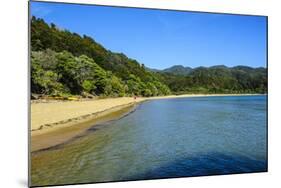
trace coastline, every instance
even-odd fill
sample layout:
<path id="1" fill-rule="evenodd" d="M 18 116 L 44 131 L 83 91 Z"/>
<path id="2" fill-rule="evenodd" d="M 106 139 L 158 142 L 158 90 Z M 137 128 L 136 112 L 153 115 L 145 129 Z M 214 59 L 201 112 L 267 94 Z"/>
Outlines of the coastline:
<path id="1" fill-rule="evenodd" d="M 184 95 L 175 95 L 152 97 L 147 98 L 141 97 L 134 99 L 131 97 L 126 97 L 102 99 L 83 101 L 53 101 L 37 103 L 31 103 L 31 125 L 30 129 L 31 133 L 31 152 L 43 150 L 62 144 L 74 138 L 83 134 L 91 127 L 98 124 L 101 124 L 108 121 L 120 118 L 134 110 L 137 105 L 144 101 L 151 100 L 166 99 L 177 98 L 200 97 L 223 96 L 242 96 L 261 95 L 259 94 L 186 94 Z"/>

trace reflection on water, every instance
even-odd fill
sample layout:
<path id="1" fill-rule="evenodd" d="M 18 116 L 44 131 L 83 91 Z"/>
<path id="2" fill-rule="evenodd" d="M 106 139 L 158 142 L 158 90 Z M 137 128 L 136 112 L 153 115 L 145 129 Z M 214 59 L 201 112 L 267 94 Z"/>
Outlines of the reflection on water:
<path id="1" fill-rule="evenodd" d="M 266 96 L 237 96 L 235 97 L 218 97 L 184 98 L 149 101 L 140 105 L 135 112 L 117 121 L 109 122 L 103 125 L 96 126 L 88 130 L 88 134 L 60 147 L 45 151 L 32 154 L 32 185 L 46 185 L 114 181 L 190 176 L 267 171 L 266 124 Z"/>

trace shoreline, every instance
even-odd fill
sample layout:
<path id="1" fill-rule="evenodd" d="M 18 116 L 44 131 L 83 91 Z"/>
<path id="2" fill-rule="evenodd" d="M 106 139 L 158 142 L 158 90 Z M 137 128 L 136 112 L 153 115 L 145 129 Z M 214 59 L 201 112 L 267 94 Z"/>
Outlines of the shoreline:
<path id="1" fill-rule="evenodd" d="M 124 117 L 135 110 L 137 106 L 136 104 L 131 104 L 127 105 L 124 105 L 116 107 L 107 111 L 98 113 L 92 116 L 89 116 L 83 119 L 71 122 L 71 121 L 59 127 L 55 127 L 50 130 L 44 130 L 44 129 L 37 134 L 31 134 L 31 152 L 38 152 L 43 151 L 62 145 L 71 141 L 78 137 L 80 137 L 86 134 L 88 130 L 95 126 L 100 125 L 106 122 L 117 120 Z"/>
<path id="2" fill-rule="evenodd" d="M 85 134 L 86 131 L 93 126 L 121 118 L 135 109 L 138 104 L 145 101 L 163 99 L 182 98 L 199 97 L 232 96 L 246 96 L 263 95 L 261 94 L 187 94 L 183 95 L 175 95 L 151 97 L 140 97 L 136 99 L 129 97 L 112 98 L 83 101 L 52 101 L 31 103 L 31 125 L 30 129 L 31 141 L 31 152 L 35 152 L 48 149 L 62 144 L 80 135 Z"/>

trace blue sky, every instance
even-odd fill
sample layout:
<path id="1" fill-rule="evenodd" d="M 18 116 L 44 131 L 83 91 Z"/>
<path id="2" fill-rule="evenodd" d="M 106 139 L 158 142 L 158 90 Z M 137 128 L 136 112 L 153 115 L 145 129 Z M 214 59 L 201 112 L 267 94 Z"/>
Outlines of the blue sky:
<path id="1" fill-rule="evenodd" d="M 55 3 L 31 2 L 31 14 L 37 17 L 43 18 L 47 23 L 54 23 L 59 27 L 82 35 L 85 34 L 91 37 L 106 48 L 114 52 L 121 52 L 151 68 L 163 69 L 175 65 L 180 65 L 192 67 L 205 66 L 222 65 L 223 64 L 227 66 L 245 65 L 255 67 L 266 67 L 266 17 L 202 13 L 170 11 L 146 9 L 124 8 L 67 4 Z"/>

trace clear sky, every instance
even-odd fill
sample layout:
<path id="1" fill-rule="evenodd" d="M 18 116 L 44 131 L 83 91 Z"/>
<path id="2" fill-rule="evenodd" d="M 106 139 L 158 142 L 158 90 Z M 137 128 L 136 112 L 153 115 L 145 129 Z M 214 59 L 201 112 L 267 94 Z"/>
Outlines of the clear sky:
<path id="1" fill-rule="evenodd" d="M 258 16 L 247 16 L 203 13 L 185 12 L 147 9 L 125 8 L 68 4 L 56 3 L 49 3 L 31 2 L 31 14 L 37 17 L 43 18 L 47 23 L 54 23 L 59 27 L 82 35 L 85 34 L 91 37 L 106 48 L 114 52 L 121 52 L 151 68 L 163 69 L 175 65 L 180 65 L 192 67 L 204 66 L 223 65 L 229 66 L 244 65 L 255 67 L 266 67 L 266 17 Z"/>

